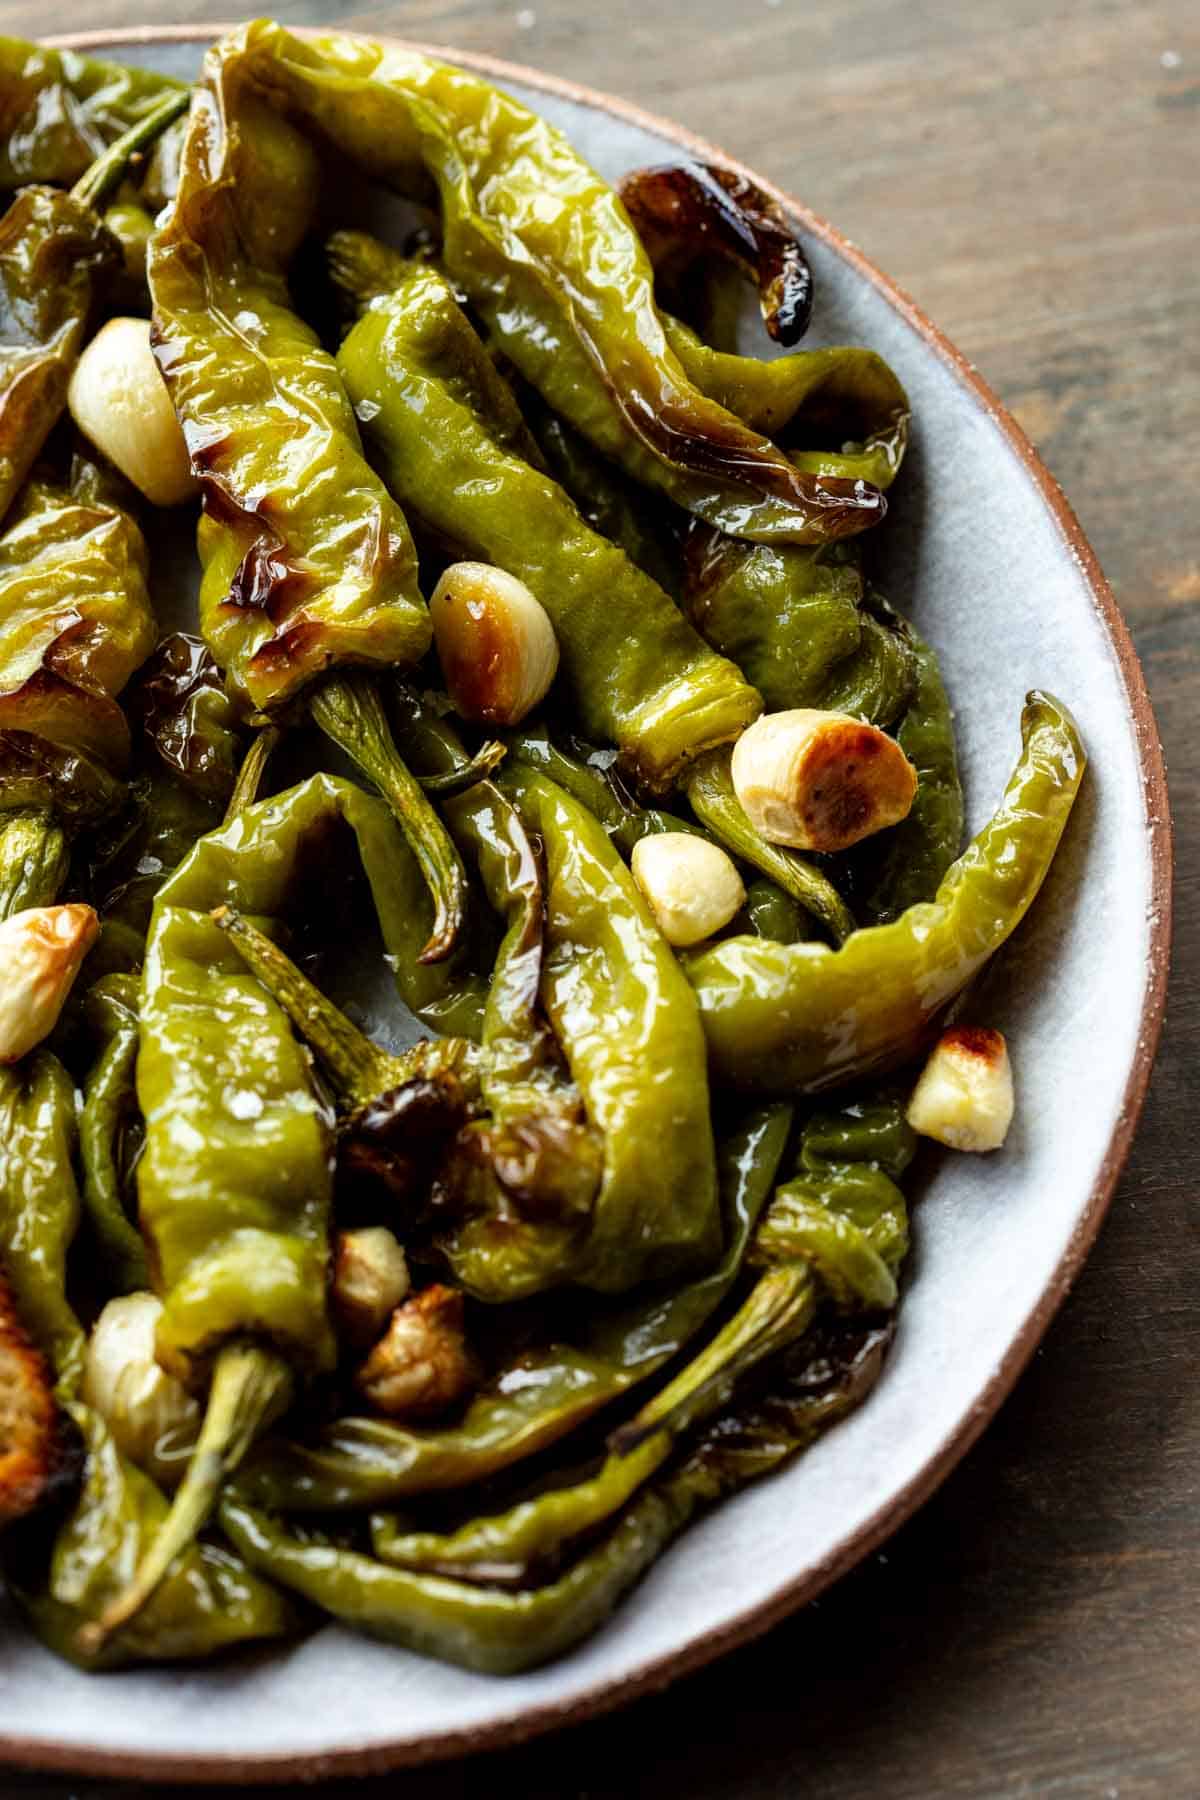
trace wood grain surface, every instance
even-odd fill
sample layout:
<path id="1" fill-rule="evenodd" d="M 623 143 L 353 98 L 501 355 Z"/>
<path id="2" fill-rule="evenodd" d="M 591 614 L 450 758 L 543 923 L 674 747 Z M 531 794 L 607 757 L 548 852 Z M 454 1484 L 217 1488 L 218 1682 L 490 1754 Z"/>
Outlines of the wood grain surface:
<path id="1" fill-rule="evenodd" d="M 723 0 L 535 0 L 508 6 L 435 0 L 361 8 L 310 0 L 282 9 L 288 23 L 339 22 L 517 58 L 645 104 L 713 139 L 830 218 L 917 299 L 1014 409 L 1073 502 L 1135 632 L 1167 749 L 1178 838 L 1178 934 L 1168 1025 L 1139 1139 L 1095 1253 L 1017 1391 L 965 1463 L 884 1552 L 761 1642 L 623 1713 L 491 1758 L 323 1789 L 329 1795 L 609 1800 L 628 1795 L 887 1800 L 1142 1800 L 1200 1795 L 1200 1000 L 1200 728 L 1197 723 L 1200 588 L 1200 10 L 1193 1 L 1067 0 Z M 228 17 L 214 0 L 0 0 L 0 29 L 23 34 Z M 60 1800 L 134 1789 L 9 1774 L 4 1792 Z"/>

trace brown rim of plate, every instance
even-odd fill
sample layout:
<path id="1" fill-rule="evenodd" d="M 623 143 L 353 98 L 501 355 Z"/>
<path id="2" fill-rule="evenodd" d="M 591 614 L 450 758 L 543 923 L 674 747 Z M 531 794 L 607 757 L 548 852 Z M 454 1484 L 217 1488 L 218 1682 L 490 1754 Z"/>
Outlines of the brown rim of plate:
<path id="1" fill-rule="evenodd" d="M 1004 435 L 1040 493 L 1085 581 L 1115 651 L 1136 735 L 1150 839 L 1152 880 L 1151 938 L 1137 1049 L 1112 1137 L 1085 1211 L 1051 1280 L 975 1404 L 919 1474 L 819 1564 L 779 1590 L 771 1599 L 627 1678 L 612 1680 L 573 1700 L 540 1704 L 509 1720 L 405 1742 L 339 1749 L 325 1754 L 268 1753 L 245 1757 L 137 1753 L 0 1736 L 0 1761 L 36 1768 L 180 1782 L 255 1783 L 376 1773 L 517 1743 L 556 1727 L 585 1720 L 663 1687 L 763 1633 L 817 1595 L 885 1540 L 930 1496 L 970 1448 L 1009 1394 L 1082 1266 L 1095 1239 L 1128 1154 L 1145 1097 L 1163 1021 L 1171 939 L 1173 837 L 1163 754 L 1145 680 L 1130 634 L 1092 549 L 1064 495 L 1024 432 L 964 357 L 905 294 L 827 221 L 702 138 L 633 104 L 503 59 L 389 36 L 377 38 L 469 67 L 501 81 L 515 82 L 618 117 L 671 141 L 695 158 L 721 164 L 753 180 L 882 295 L 953 373 Z M 212 42 L 234 27 L 216 23 L 201 30 L 187 25 L 64 34 L 44 40 L 50 46 L 89 50 L 151 43 Z M 321 35 L 317 30 L 297 28 L 297 36 Z"/>

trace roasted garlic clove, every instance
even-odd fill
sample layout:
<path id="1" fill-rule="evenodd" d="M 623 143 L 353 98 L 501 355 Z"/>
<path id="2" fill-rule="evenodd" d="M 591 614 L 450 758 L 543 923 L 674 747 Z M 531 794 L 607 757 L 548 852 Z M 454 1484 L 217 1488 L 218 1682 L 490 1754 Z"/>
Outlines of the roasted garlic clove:
<path id="1" fill-rule="evenodd" d="M 917 789 L 917 773 L 895 740 L 876 727 L 845 714 L 809 709 L 798 709 L 762 716 L 738 738 L 732 754 L 731 773 L 737 797 L 754 828 L 768 841 L 810 851 L 837 852 L 907 817 Z"/>
<path id="2" fill-rule="evenodd" d="M 362 1349 L 374 1343 L 383 1332 L 391 1316 L 406 1298 L 411 1285 L 404 1249 L 386 1227 L 367 1227 L 338 1233 L 335 1241 L 331 1302 L 341 1334 L 350 1344 Z"/>
<path id="3" fill-rule="evenodd" d="M 85 956 L 97 937 L 99 928 L 96 913 L 90 906 L 74 903 L 27 909 L 0 923 L 0 1065 L 19 1061 L 53 1030 Z"/>
<path id="4" fill-rule="evenodd" d="M 735 864 L 721 847 L 692 833 L 672 832 L 646 836 L 635 843 L 631 860 L 632 874 L 648 903 L 660 931 L 672 946 L 689 947 L 709 937 L 729 922 L 745 900 L 745 889 Z"/>
<path id="5" fill-rule="evenodd" d="M 954 1027 L 943 1033 L 923 1069 L 906 1110 L 909 1124 L 919 1133 L 960 1151 L 985 1152 L 999 1148 L 1004 1142 L 1014 1111 L 1013 1081 L 1005 1039 L 999 1031 L 979 1027 Z"/>
<path id="6" fill-rule="evenodd" d="M 463 561 L 446 569 L 429 602 L 436 648 L 453 705 L 463 717 L 490 725 L 515 726 L 545 697 L 557 671 L 559 651 L 552 623 L 541 604 L 523 581 L 489 564 Z"/>
<path id="7" fill-rule="evenodd" d="M 160 1299 L 148 1292 L 138 1292 L 108 1301 L 97 1320 L 88 1342 L 82 1388 L 82 1399 L 104 1418 L 120 1451 L 164 1486 L 175 1487 L 186 1471 L 200 1428 L 201 1407 L 177 1379 L 165 1372 L 156 1360 L 155 1331 L 163 1309 Z"/>
<path id="8" fill-rule="evenodd" d="M 476 1385 L 480 1375 L 463 1333 L 463 1293 L 437 1283 L 410 1298 L 394 1312 L 389 1328 L 356 1374 L 355 1385 L 374 1409 L 392 1418 L 420 1418 L 440 1413 L 463 1399 Z"/>
<path id="9" fill-rule="evenodd" d="M 156 506 L 169 507 L 190 499 L 197 493 L 183 434 L 150 345 L 150 323 L 143 318 L 116 317 L 105 324 L 84 350 L 69 383 L 68 404 L 71 415 L 85 436 Z"/>

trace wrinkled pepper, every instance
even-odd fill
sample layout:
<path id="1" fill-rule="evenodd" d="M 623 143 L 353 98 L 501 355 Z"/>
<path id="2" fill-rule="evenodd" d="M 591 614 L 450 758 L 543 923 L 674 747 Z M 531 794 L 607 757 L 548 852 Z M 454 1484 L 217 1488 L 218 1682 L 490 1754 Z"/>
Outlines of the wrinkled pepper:
<path id="1" fill-rule="evenodd" d="M 185 85 L 158 72 L 5 36 L 0 37 L 0 189 L 8 190 L 32 183 L 70 184 L 78 180 L 111 143 L 152 115 L 167 95 L 185 95 Z"/>
<path id="2" fill-rule="evenodd" d="M 204 80 L 194 98 L 176 198 L 149 248 L 155 350 L 204 496 L 198 543 L 204 571 L 199 607 L 204 638 L 239 693 L 258 709 L 278 711 L 321 676 L 349 664 L 407 667 L 430 646 L 431 624 L 417 585 L 416 554 L 405 519 L 362 454 L 357 424 L 331 356 L 291 306 L 284 272 L 309 223 L 317 192 L 317 155 L 302 137 L 249 92 L 238 60 L 219 47 L 206 58 Z M 432 962 L 450 955 L 463 924 L 466 880 L 449 836 L 398 756 L 370 685 L 335 674 L 306 698 L 314 719 L 384 793 L 413 846 L 435 897 L 435 922 L 423 955 Z"/>
<path id="3" fill-rule="evenodd" d="M 210 1655 L 240 1641 L 282 1635 L 294 1626 L 291 1610 L 282 1597 L 227 1549 L 204 1545 L 188 1547 L 138 1621 L 112 1639 L 98 1657 L 80 1652 L 79 1631 L 95 1620 L 149 1547 L 167 1515 L 167 1503 L 150 1479 L 119 1454 L 102 1418 L 78 1399 L 85 1338 L 66 1295 L 66 1258 L 81 1211 L 72 1164 L 75 1136 L 74 1084 L 50 1052 L 40 1051 L 17 1067 L 0 1070 L 0 1255 L 26 1324 L 55 1369 L 57 1398 L 80 1434 L 88 1457 L 82 1491 L 54 1540 L 47 1565 L 35 1540 L 15 1531 L 4 1538 L 6 1584 L 36 1632 L 56 1651 L 92 1667 Z"/>
<path id="4" fill-rule="evenodd" d="M 124 799 L 130 743 L 126 719 L 115 698 L 154 645 L 155 624 L 146 583 L 147 556 L 140 530 L 126 511 L 107 497 L 92 465 L 77 462 L 70 491 L 39 481 L 30 482 L 0 538 L 0 815 L 14 808 L 26 814 L 24 857 L 35 865 L 61 857 L 63 827 L 89 823 L 115 811 Z M 41 851 L 30 839 L 41 834 Z"/>
<path id="5" fill-rule="evenodd" d="M 997 811 L 946 874 L 933 900 L 911 906 L 893 922 L 857 931 L 836 951 L 818 944 L 775 944 L 759 939 L 731 938 L 691 958 L 686 965 L 699 1002 L 713 1068 L 720 1079 L 761 1092 L 816 1091 L 914 1056 L 942 1012 L 1021 922 L 1048 872 L 1084 774 L 1087 759 L 1076 725 L 1059 702 L 1037 690 L 1028 696 L 1021 720 L 1022 751 Z"/>
<path id="6" fill-rule="evenodd" d="M 4 517 L 66 405 L 69 380 L 96 312 L 105 280 L 116 272 L 121 260 L 119 245 L 104 223 L 99 208 L 123 178 L 130 158 L 152 141 L 186 107 L 186 93 L 167 93 L 152 110 L 109 148 L 68 193 L 46 186 L 24 187 L 0 220 L 0 520 Z"/>
<path id="7" fill-rule="evenodd" d="M 238 1491 L 227 1492 L 220 1514 L 225 1531 L 249 1564 L 354 1627 L 420 1652 L 489 1673 L 510 1674 L 536 1667 L 572 1647 L 603 1623 L 620 1599 L 699 1510 L 780 1466 L 863 1401 L 878 1377 L 893 1328 L 887 1324 L 831 1329 L 786 1351 L 765 1395 L 756 1402 L 734 1405 L 712 1423 L 678 1467 L 669 1470 L 634 1500 L 611 1534 L 545 1586 L 514 1592 L 397 1568 L 308 1533 L 300 1538 Z"/>
<path id="8" fill-rule="evenodd" d="M 244 66 L 255 89 L 298 124 L 353 160 L 366 174 L 422 198 L 435 182 L 442 212 L 442 257 L 448 273 L 466 292 L 501 350 L 553 407 L 630 473 L 721 529 L 757 540 L 819 542 L 865 528 L 883 515 L 884 499 L 869 483 L 811 476 L 692 384 L 668 342 L 654 299 L 652 268 L 620 202 L 553 126 L 478 76 L 437 62 L 413 50 L 344 37 L 300 41 L 275 24 L 261 20 L 226 39 L 219 53 L 230 68 Z"/>
<path id="9" fill-rule="evenodd" d="M 709 651 L 665 593 L 615 546 L 591 531 L 563 491 L 549 478 L 494 440 L 488 423 L 455 392 L 454 372 L 487 355 L 443 278 L 425 264 L 408 264 L 400 287 L 373 298 L 341 347 L 337 364 L 390 486 L 405 506 L 464 555 L 500 566 L 525 581 L 540 599 L 554 624 L 560 652 L 560 680 L 568 704 L 588 735 L 616 743 L 630 766 L 652 785 L 665 786 L 693 755 L 735 737 L 759 712 L 759 698 L 729 662 Z"/>
<path id="10" fill-rule="evenodd" d="M 590 1299 L 587 1308 L 576 1308 L 571 1336 L 520 1351 L 472 1400 L 459 1423 L 437 1429 L 406 1428 L 371 1418 L 344 1418 L 327 1425 L 312 1442 L 266 1441 L 239 1475 L 240 1489 L 255 1503 L 306 1512 L 389 1505 L 409 1494 L 457 1488 L 479 1481 L 551 1445 L 620 1396 L 658 1371 L 687 1344 L 725 1298 L 741 1269 L 752 1229 L 769 1195 L 786 1145 L 792 1108 L 777 1104 L 752 1110 L 723 1138 L 718 1157 L 726 1247 L 715 1267 L 688 1283 L 615 1304 Z"/>

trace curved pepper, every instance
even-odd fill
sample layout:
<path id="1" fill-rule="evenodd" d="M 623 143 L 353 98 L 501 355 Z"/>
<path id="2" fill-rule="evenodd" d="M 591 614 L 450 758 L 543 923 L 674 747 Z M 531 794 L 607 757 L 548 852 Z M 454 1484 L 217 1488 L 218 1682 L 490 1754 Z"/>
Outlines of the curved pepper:
<path id="1" fill-rule="evenodd" d="M 31 806 L 0 812 L 0 919 L 5 919 L 22 910 L 52 904 L 59 894 L 69 868 L 69 853 L 65 832 L 50 808 Z"/>
<path id="2" fill-rule="evenodd" d="M 154 71 L 4 36 L 0 38 L 0 189 L 18 188 L 30 183 L 69 184 L 77 180 L 105 149 L 130 128 L 143 122 L 168 94 L 186 95 L 185 84 Z"/>
<path id="3" fill-rule="evenodd" d="M 527 581 L 550 615 L 560 647 L 560 678 L 584 731 L 617 744 L 627 762 L 653 785 L 666 786 L 683 764 L 702 750 L 735 737 L 760 711 L 759 698 L 734 667 L 706 647 L 664 592 L 616 547 L 590 530 L 560 487 L 494 440 L 487 423 L 458 397 L 443 371 L 465 361 L 464 334 L 481 360 L 487 357 L 443 279 L 425 265 L 410 265 L 403 287 L 373 301 L 342 344 L 337 364 L 393 491 L 410 510 L 465 555 L 495 564 Z"/>
<path id="4" fill-rule="evenodd" d="M 720 165 L 695 163 L 646 167 L 624 175 L 617 190 L 654 267 L 658 282 L 678 292 L 696 261 L 714 257 L 728 259 L 748 276 L 758 290 L 763 321 L 770 336 L 785 347 L 798 342 L 808 328 L 813 304 L 813 279 L 803 248 L 778 205 L 744 175 Z"/>
<path id="5" fill-rule="evenodd" d="M 82 1437 L 87 1459 L 84 1487 L 54 1541 L 48 1565 L 43 1568 L 40 1547 L 13 1531 L 4 1538 L 6 1584 L 39 1636 L 58 1653 L 91 1667 L 206 1655 L 246 1639 L 283 1634 L 293 1623 L 287 1602 L 227 1550 L 205 1545 L 188 1548 L 136 1623 L 113 1639 L 99 1658 L 82 1656 L 77 1633 L 93 1622 L 139 1561 L 167 1516 L 167 1502 L 150 1480 L 119 1454 L 103 1420 L 76 1397 L 84 1356 L 84 1335 L 66 1296 L 66 1258 L 81 1211 L 72 1165 L 75 1138 L 74 1084 L 52 1054 L 41 1051 L 14 1068 L 0 1069 L 0 1255 L 26 1322 L 56 1370 L 56 1396 Z"/>
<path id="6" fill-rule="evenodd" d="M 389 1514 L 372 1519 L 373 1552 L 386 1563 L 491 1585 L 537 1586 L 556 1576 L 573 1547 L 615 1513 L 656 1473 L 684 1432 L 728 1403 L 734 1385 L 748 1369 L 773 1357 L 807 1328 L 822 1295 L 851 1311 L 890 1309 L 898 1298 L 894 1276 L 907 1248 L 907 1210 L 895 1180 L 910 1162 L 916 1143 L 899 1101 L 884 1097 L 850 1104 L 838 1112 L 811 1114 L 800 1135 L 795 1177 L 777 1191 L 753 1233 L 751 1261 L 770 1270 L 715 1339 L 609 1440 L 609 1454 L 596 1474 L 577 1484 L 545 1487 L 500 1514 L 472 1520 L 451 1533 L 414 1532 Z"/>
<path id="7" fill-rule="evenodd" d="M 380 1420 L 348 1417 L 326 1426 L 313 1443 L 265 1443 L 241 1472 L 239 1487 L 252 1501 L 306 1512 L 389 1505 L 409 1494 L 448 1489 L 479 1481 L 553 1444 L 613 1400 L 663 1367 L 696 1333 L 728 1293 L 743 1262 L 750 1234 L 769 1193 L 787 1140 L 792 1108 L 780 1103 L 751 1111 L 721 1143 L 718 1160 L 726 1240 L 725 1254 L 710 1271 L 683 1286 L 611 1307 L 593 1300 L 586 1310 L 579 1308 L 571 1337 L 519 1352 L 472 1400 L 460 1422 L 438 1430 L 405 1429 Z"/>
<path id="8" fill-rule="evenodd" d="M 302 41 L 262 20 L 227 39 L 219 51 L 229 66 L 244 65 L 254 86 L 289 116 L 346 155 L 372 177 L 423 195 L 432 175 L 441 198 L 444 266 L 463 288 L 508 358 L 554 408 L 629 472 L 723 530 L 755 539 L 819 541 L 862 529 L 883 516 L 884 500 L 869 484 L 812 477 L 693 386 L 667 341 L 654 300 L 651 266 L 620 202 L 554 127 L 479 77 L 401 47 L 342 37 Z"/>
<path id="9" fill-rule="evenodd" d="M 752 1406 L 735 1404 L 706 1430 L 684 1461 L 635 1498 L 610 1535 L 549 1584 L 516 1593 L 397 1568 L 311 1535 L 298 1537 L 236 1490 L 226 1494 L 220 1522 L 249 1563 L 350 1625 L 422 1653 L 489 1673 L 506 1674 L 533 1668 L 566 1651 L 599 1627 L 628 1589 L 699 1510 L 783 1464 L 864 1400 L 878 1376 L 892 1330 L 887 1325 L 855 1330 L 832 1329 L 786 1352 L 765 1396 Z"/>
<path id="10" fill-rule="evenodd" d="M 29 483 L 0 540 L 0 806 L 47 806 L 64 818 L 88 818 L 113 809 L 124 795 L 122 776 L 129 758 L 129 729 L 115 698 L 154 645 L 155 625 L 146 583 L 147 559 L 143 537 L 130 516 L 90 487 L 84 473 L 72 492 L 38 481 Z"/>
<path id="11" fill-rule="evenodd" d="M 739 1086 L 767 1092 L 814 1091 L 914 1056 L 939 1015 L 1021 922 L 1049 869 L 1084 773 L 1086 757 L 1076 726 L 1062 705 L 1046 694 L 1030 693 L 1022 717 L 1022 752 L 997 812 L 946 874 L 933 901 L 912 906 L 892 923 L 857 931 L 836 951 L 813 944 L 782 945 L 744 938 L 730 939 L 690 959 L 685 967 L 699 1002 L 711 1059 L 718 1076 Z"/>
<path id="12" fill-rule="evenodd" d="M 589 1229 L 572 1272 L 575 1280 L 605 1291 L 619 1291 L 641 1281 L 713 1259 L 718 1252 L 720 1224 L 702 1038 L 692 1006 L 680 986 L 678 964 L 654 924 L 634 881 L 598 822 L 565 792 L 539 776 L 517 768 L 503 772 L 499 782 L 542 841 L 547 865 L 546 953 L 541 997 L 581 1092 L 590 1122 L 604 1134 L 605 1168 Z"/>
<path id="13" fill-rule="evenodd" d="M 104 278 L 115 273 L 120 261 L 120 249 L 97 210 L 123 177 L 130 157 L 151 142 L 187 105 L 185 92 L 169 93 L 103 155 L 68 194 L 49 187 L 24 187 L 0 220 L 0 519 L 4 516 L 65 407 L 69 381 L 97 307 Z"/>
<path id="14" fill-rule="evenodd" d="M 291 308 L 283 272 L 306 228 L 315 197 L 317 157 L 303 139 L 245 92 L 235 61 L 212 51 L 192 106 L 179 186 L 171 211 L 151 242 L 148 269 L 153 302 L 155 349 L 203 490 L 201 615 L 204 634 L 220 665 L 255 706 L 276 709 L 333 663 L 409 664 L 423 655 L 431 639 L 427 612 L 416 585 L 416 557 L 404 518 L 362 456 L 355 419 L 329 354 Z"/>
<path id="15" fill-rule="evenodd" d="M 139 1042 L 138 985 L 134 977 L 117 975 L 104 978 L 87 993 L 86 1010 L 95 1035 L 101 1040 L 101 1049 L 84 1083 L 84 1100 L 79 1123 L 84 1208 L 117 1293 L 143 1291 L 150 1285 L 143 1242 L 125 1207 L 127 1157 L 125 1140 L 136 1111 L 135 1068 Z"/>

